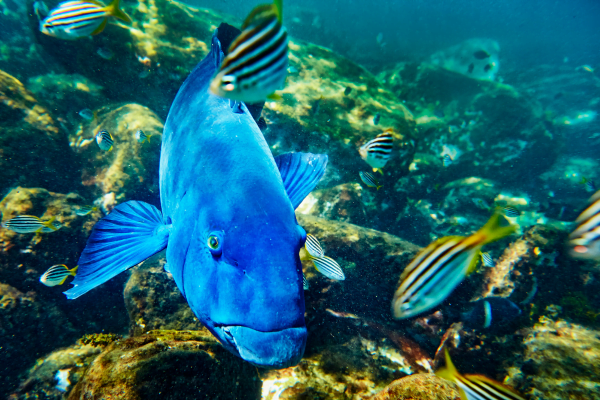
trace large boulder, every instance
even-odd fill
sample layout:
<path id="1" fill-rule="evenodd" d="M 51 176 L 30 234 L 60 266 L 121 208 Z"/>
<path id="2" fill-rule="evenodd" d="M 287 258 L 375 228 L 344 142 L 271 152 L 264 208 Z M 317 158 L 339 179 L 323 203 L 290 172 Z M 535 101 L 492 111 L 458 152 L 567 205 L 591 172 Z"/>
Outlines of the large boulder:
<path id="1" fill-rule="evenodd" d="M 151 331 L 144 335 L 112 343 L 94 360 L 67 397 L 71 400 L 94 398 L 115 398 L 131 400 L 172 399 L 259 399 L 261 392 L 261 381 L 258 377 L 255 367 L 233 355 L 219 344 L 207 331 Z"/>
<path id="2" fill-rule="evenodd" d="M 457 400 L 461 398 L 455 384 L 447 381 L 432 374 L 416 374 L 399 379 L 393 382 L 383 390 L 370 398 L 370 400 Z"/>

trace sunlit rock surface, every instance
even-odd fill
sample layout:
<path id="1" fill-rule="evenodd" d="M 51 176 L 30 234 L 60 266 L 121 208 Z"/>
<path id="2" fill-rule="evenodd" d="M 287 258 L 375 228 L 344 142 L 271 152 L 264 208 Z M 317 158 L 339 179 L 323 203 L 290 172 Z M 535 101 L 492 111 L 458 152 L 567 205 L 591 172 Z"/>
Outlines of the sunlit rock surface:
<path id="1" fill-rule="evenodd" d="M 112 343 L 94 360 L 68 396 L 69 400 L 94 398 L 113 399 L 207 399 L 260 399 L 261 382 L 255 367 L 235 356 L 225 349 L 206 331 L 152 331 L 143 335 Z"/>
<path id="2" fill-rule="evenodd" d="M 370 398 L 370 400 L 458 400 L 460 397 L 456 385 L 443 379 L 431 374 L 416 374 L 395 381 L 376 395 Z"/>

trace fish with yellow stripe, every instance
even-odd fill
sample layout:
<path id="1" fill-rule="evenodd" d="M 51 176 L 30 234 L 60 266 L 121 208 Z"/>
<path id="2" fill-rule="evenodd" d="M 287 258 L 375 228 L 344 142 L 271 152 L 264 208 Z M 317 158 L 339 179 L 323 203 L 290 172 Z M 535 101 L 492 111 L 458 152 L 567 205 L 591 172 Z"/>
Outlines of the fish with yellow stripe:
<path id="1" fill-rule="evenodd" d="M 452 362 L 448 351 L 446 347 L 445 356 L 446 366 L 436 372 L 437 375 L 457 385 L 462 400 L 526 400 L 522 395 L 514 389 L 501 383 L 480 374 L 460 374 Z"/>
<path id="2" fill-rule="evenodd" d="M 45 233 L 52 232 L 60 229 L 61 225 L 54 221 L 56 217 L 52 217 L 49 221 L 42 221 L 39 217 L 30 215 L 19 215 L 2 224 L 2 226 L 19 234 L 44 232 Z"/>
<path id="3" fill-rule="evenodd" d="M 106 6 L 98 1 L 94 0 L 75 1 L 64 1 L 53 9 L 45 19 L 40 22 L 39 28 L 41 32 L 47 35 L 61 39 L 68 40 L 73 40 L 98 34 L 102 32 L 106 26 L 109 18 L 112 17 L 131 23 L 131 18 L 124 12 L 119 7 L 120 0 L 113 0 Z"/>
<path id="4" fill-rule="evenodd" d="M 210 90 L 215 95 L 233 100 L 252 103 L 261 102 L 268 98 L 275 99 L 280 98 L 274 93 L 283 87 L 287 73 L 288 59 L 288 37 L 286 29 L 282 24 L 282 0 L 275 0 L 274 4 L 260 5 L 253 9 L 242 25 L 242 32 L 230 45 L 228 52 L 211 83 Z"/>
<path id="5" fill-rule="evenodd" d="M 40 282 L 45 285 L 49 287 L 57 286 L 63 284 L 69 276 L 75 276 L 78 266 L 73 267 L 75 268 L 69 269 L 64 263 L 59 265 L 55 265 L 49 268 L 40 278 Z"/>
<path id="6" fill-rule="evenodd" d="M 480 230 L 468 237 L 458 236 L 443 237 L 435 241 L 418 254 L 405 269 L 400 278 L 400 284 L 395 293 L 392 304 L 393 316 L 398 319 L 410 318 L 433 308 L 445 300 L 467 275 L 474 271 L 478 263 L 481 248 L 486 244 L 496 241 L 515 232 L 517 227 L 511 224 L 501 213 L 496 212 Z"/>
<path id="7" fill-rule="evenodd" d="M 301 250 L 300 255 L 301 260 L 311 260 L 317 270 L 328 278 L 335 280 L 345 280 L 344 272 L 336 261 L 329 257 L 324 255 L 324 252 L 317 238 L 311 234 L 307 234 L 306 238 L 305 245 Z"/>

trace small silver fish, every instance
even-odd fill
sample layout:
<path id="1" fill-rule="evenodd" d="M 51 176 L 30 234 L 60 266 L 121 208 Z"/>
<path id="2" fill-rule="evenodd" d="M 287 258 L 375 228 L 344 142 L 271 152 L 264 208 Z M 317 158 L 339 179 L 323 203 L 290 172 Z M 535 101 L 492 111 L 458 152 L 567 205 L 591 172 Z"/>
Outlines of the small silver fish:
<path id="1" fill-rule="evenodd" d="M 150 137 L 153 135 L 147 135 L 141 130 L 137 130 L 134 135 L 135 138 L 138 143 L 143 143 L 146 141 L 150 142 Z"/>
<path id="2" fill-rule="evenodd" d="M 489 252 L 482 252 L 481 255 L 482 264 L 486 267 L 490 268 L 494 267 L 494 263 L 492 258 Z"/>
<path id="3" fill-rule="evenodd" d="M 391 157 L 393 146 L 393 129 L 386 129 L 383 133 L 377 136 L 360 147 L 359 151 L 360 157 L 372 167 L 374 172 L 384 167 Z"/>
<path id="4" fill-rule="evenodd" d="M 452 158 L 448 154 L 444 154 L 442 162 L 443 162 L 443 166 L 446 167 L 450 166 L 453 162 Z"/>
<path id="5" fill-rule="evenodd" d="M 507 217 L 512 218 L 516 218 L 520 216 L 521 214 L 519 210 L 516 207 L 512 206 L 506 206 L 502 208 L 503 212 L 503 214 Z"/>
<path id="6" fill-rule="evenodd" d="M 79 115 L 83 118 L 89 121 L 93 120 L 96 116 L 96 113 L 91 110 L 87 108 L 78 112 Z"/>
<path id="7" fill-rule="evenodd" d="M 309 283 L 304 274 L 302 275 L 303 281 L 303 290 L 309 290 Z"/>
<path id="8" fill-rule="evenodd" d="M 359 174 L 361 178 L 362 181 L 369 187 L 376 187 L 378 191 L 383 185 L 379 185 L 378 181 L 376 179 L 371 173 L 367 172 L 360 171 Z"/>
<path id="9" fill-rule="evenodd" d="M 324 255 L 324 252 L 319 242 L 316 237 L 311 234 L 307 234 L 305 243 L 305 247 L 310 256 L 315 257 L 320 257 Z"/>
<path id="10" fill-rule="evenodd" d="M 80 216 L 84 216 L 88 215 L 93 212 L 98 211 L 98 208 L 95 206 L 90 206 L 84 205 L 75 211 L 76 215 Z"/>
<path id="11" fill-rule="evenodd" d="M 42 221 L 39 217 L 35 216 L 27 215 L 20 215 L 11 219 L 3 224 L 3 228 L 4 227 L 20 234 L 38 232 L 50 232 L 58 230 L 53 224 L 54 218 L 48 221 Z"/>
<path id="12" fill-rule="evenodd" d="M 49 268 L 40 278 L 40 282 L 45 285 L 49 287 L 57 286 L 63 284 L 69 276 L 75 276 L 78 266 L 70 269 L 64 264 L 56 265 Z"/>
<path id="13" fill-rule="evenodd" d="M 111 60 L 114 56 L 114 54 L 110 49 L 106 48 L 98 48 L 97 50 L 97 54 L 101 57 L 106 60 Z"/>
<path id="14" fill-rule="evenodd" d="M 104 130 L 102 130 L 97 133 L 95 137 L 97 143 L 101 150 L 106 151 L 111 151 L 113 147 L 114 141 L 111 135 L 108 131 Z"/>
<path id="15" fill-rule="evenodd" d="M 381 117 L 380 113 L 377 113 L 373 118 L 373 123 L 374 125 L 378 125 L 379 122 Z"/>
<path id="16" fill-rule="evenodd" d="M 337 280 L 345 280 L 345 276 L 342 269 L 336 261 L 331 258 L 326 256 L 318 257 L 312 259 L 316 269 L 321 273 L 330 279 Z"/>
<path id="17" fill-rule="evenodd" d="M 210 91 L 217 96 L 250 103 L 262 102 L 266 99 L 276 99 L 280 98 L 275 92 L 283 87 L 287 73 L 288 59 L 288 37 L 286 29 L 282 24 L 282 0 L 275 0 L 274 4 L 260 5 L 254 8 L 242 25 L 242 32 L 231 44 L 227 55 L 223 60 L 219 69 L 210 86 Z"/>

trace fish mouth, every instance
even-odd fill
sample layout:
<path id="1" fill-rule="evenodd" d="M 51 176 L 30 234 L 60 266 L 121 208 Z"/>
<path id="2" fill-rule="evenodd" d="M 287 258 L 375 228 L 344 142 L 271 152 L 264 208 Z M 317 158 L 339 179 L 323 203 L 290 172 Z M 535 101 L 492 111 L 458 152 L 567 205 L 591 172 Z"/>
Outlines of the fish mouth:
<path id="1" fill-rule="evenodd" d="M 307 335 L 307 331 L 306 327 L 298 327 L 288 328 L 277 331 L 262 332 L 251 328 L 235 325 L 223 325 L 214 328 L 216 335 L 225 346 L 240 357 L 258 367 L 273 369 L 281 369 L 296 365 L 301 359 L 303 355 L 306 343 Z"/>

